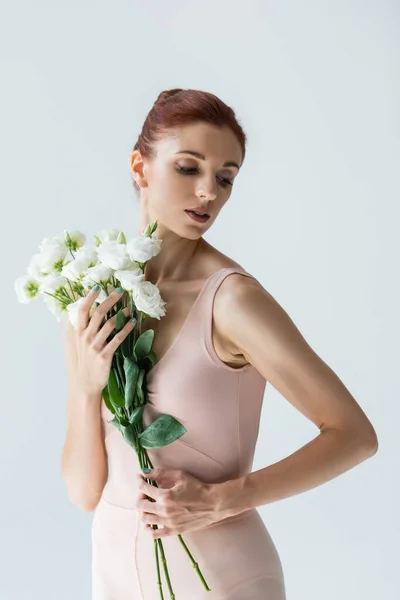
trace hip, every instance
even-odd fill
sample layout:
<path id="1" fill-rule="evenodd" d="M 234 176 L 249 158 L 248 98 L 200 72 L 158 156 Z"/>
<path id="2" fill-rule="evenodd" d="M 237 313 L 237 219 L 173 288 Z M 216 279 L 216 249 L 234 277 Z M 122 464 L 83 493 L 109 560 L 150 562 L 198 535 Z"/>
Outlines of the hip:
<path id="1" fill-rule="evenodd" d="M 176 535 L 162 538 L 170 578 L 177 600 L 187 598 L 188 589 L 192 600 L 208 599 L 229 600 L 251 598 L 256 600 L 269 597 L 273 600 L 285 600 L 284 581 L 281 561 L 275 545 L 256 508 L 198 530 L 183 533 L 182 537 L 202 572 L 211 592 L 206 591 L 179 539 Z M 97 580 L 102 577 L 104 586 L 119 586 L 117 590 L 130 590 L 129 597 L 136 598 L 131 589 L 136 588 L 138 600 L 151 600 L 158 597 L 157 574 L 155 555 L 155 543 L 136 508 L 124 508 L 110 502 L 102 497 L 95 510 L 92 525 L 93 576 Z M 109 597 L 125 599 L 124 591 L 116 593 L 115 589 Z M 168 590 L 163 580 L 163 589 Z"/>

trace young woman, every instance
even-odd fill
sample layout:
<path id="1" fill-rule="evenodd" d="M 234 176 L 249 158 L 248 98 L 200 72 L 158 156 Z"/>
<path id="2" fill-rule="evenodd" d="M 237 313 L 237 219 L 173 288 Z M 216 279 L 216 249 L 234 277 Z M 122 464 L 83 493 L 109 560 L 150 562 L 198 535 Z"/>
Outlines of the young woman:
<path id="1" fill-rule="evenodd" d="M 67 433 L 63 454 L 63 471 L 71 500 L 84 510 L 95 510 L 92 529 L 93 565 L 93 600 L 154 600 L 159 597 L 153 539 L 162 536 L 172 585 L 178 600 L 222 599 L 227 600 L 285 600 L 285 586 L 281 562 L 275 546 L 256 508 L 318 486 L 372 456 L 377 450 L 377 436 L 367 416 L 337 376 L 310 347 L 286 312 L 263 286 L 239 264 L 210 245 L 203 237 L 228 201 L 245 156 L 246 137 L 231 108 L 213 95 L 202 91 L 174 89 L 161 93 L 148 115 L 131 157 L 131 171 L 140 202 L 139 235 L 150 222 L 158 221 L 157 237 L 163 240 L 161 252 L 146 264 L 145 278 L 158 286 L 168 309 L 163 319 L 145 319 L 143 328 L 156 330 L 153 348 L 159 360 L 147 375 L 148 399 L 143 416 L 145 426 L 164 413 L 174 415 L 188 431 L 171 445 L 148 452 L 155 472 L 140 476 L 137 456 L 113 425 L 107 423 L 112 417 L 101 398 L 101 391 L 107 382 L 112 353 L 105 342 L 111 330 L 101 326 L 103 315 L 119 297 L 115 292 L 88 317 L 97 293 L 91 290 L 81 308 L 77 332 L 68 323 L 65 336 L 69 386 Z M 316 438 L 283 460 L 251 473 L 264 392 L 267 381 L 321 430 Z M 176 534 L 181 533 L 212 591 L 206 592 Z M 116 342 L 120 343 L 134 325 L 127 325 Z M 159 487 L 152 486 L 144 477 L 155 480 Z M 164 584 L 164 598 L 170 597 Z"/>

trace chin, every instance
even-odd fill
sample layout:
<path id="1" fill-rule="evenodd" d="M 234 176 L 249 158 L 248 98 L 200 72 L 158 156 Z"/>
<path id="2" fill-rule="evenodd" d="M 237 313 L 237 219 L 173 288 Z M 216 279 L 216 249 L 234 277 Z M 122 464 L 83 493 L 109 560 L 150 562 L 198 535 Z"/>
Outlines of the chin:
<path id="1" fill-rule="evenodd" d="M 184 216 L 183 226 L 178 222 L 178 218 L 176 216 L 173 222 L 169 223 L 167 220 L 163 222 L 159 221 L 159 224 L 161 224 L 165 227 L 173 232 L 180 237 L 192 240 L 196 240 L 202 237 L 211 226 L 214 221 L 210 218 L 207 222 L 203 224 L 197 223 L 195 221 L 191 222 L 184 213 Z"/>

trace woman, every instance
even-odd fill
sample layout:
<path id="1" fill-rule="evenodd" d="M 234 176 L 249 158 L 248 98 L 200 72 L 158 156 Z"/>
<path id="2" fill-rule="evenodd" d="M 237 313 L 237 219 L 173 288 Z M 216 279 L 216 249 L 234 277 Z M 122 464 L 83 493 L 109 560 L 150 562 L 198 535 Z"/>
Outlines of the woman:
<path id="1" fill-rule="evenodd" d="M 205 241 L 204 236 L 228 200 L 245 156 L 246 137 L 232 110 L 214 95 L 200 91 L 174 89 L 161 93 L 146 119 L 131 157 L 131 171 L 140 199 L 139 235 L 150 222 L 158 221 L 157 237 L 163 240 L 162 251 L 146 264 L 145 278 L 158 286 L 169 310 L 163 319 L 146 319 L 143 327 L 155 329 L 153 349 L 159 360 L 147 375 L 148 399 L 143 416 L 145 427 L 163 413 L 174 415 L 188 430 L 182 438 L 163 448 L 148 451 L 155 471 L 145 476 L 139 474 L 137 456 L 110 422 L 112 417 L 100 396 L 107 373 L 99 358 L 109 331 L 101 334 L 101 304 L 90 319 L 88 315 L 97 293 L 91 291 L 81 309 L 78 335 L 68 326 L 66 338 L 68 372 L 71 389 L 68 408 L 67 436 L 63 456 L 63 471 L 72 501 L 86 510 L 96 509 L 92 527 L 93 557 L 93 600 L 152 600 L 159 597 L 153 538 L 162 537 L 173 590 L 178 600 L 213 598 L 221 600 L 285 600 L 285 585 L 279 554 L 256 507 L 302 492 L 328 481 L 376 453 L 378 440 L 369 419 L 334 372 L 315 354 L 281 306 L 249 272 Z M 267 381 L 320 429 L 320 435 L 291 455 L 258 471 L 251 472 L 264 391 Z M 212 591 L 207 593 L 176 536 L 181 533 Z M 108 311 L 119 295 L 113 293 L 102 308 Z M 164 598 L 170 597 L 164 581 Z M 132 329 L 127 325 L 120 339 Z"/>

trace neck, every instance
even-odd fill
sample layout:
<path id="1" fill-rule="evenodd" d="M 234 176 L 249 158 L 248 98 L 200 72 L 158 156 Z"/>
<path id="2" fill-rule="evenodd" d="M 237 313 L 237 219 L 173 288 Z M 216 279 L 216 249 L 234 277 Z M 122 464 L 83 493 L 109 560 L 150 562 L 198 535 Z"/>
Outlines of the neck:
<path id="1" fill-rule="evenodd" d="M 158 255 L 152 258 L 146 263 L 144 272 L 146 280 L 158 285 L 164 281 L 181 281 L 190 278 L 190 273 L 204 247 L 205 243 L 201 237 L 194 240 L 181 237 L 159 224 L 154 234 L 155 237 L 162 240 L 161 249 Z"/>

